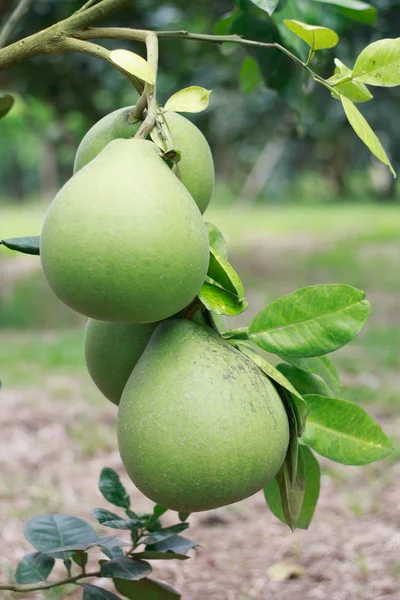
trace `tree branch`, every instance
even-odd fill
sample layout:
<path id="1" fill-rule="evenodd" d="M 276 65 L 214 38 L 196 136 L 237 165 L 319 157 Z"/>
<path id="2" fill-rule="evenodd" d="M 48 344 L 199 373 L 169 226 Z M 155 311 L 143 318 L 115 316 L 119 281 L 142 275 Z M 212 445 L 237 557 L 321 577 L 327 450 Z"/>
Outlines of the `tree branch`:
<path id="1" fill-rule="evenodd" d="M 89 8 L 94 4 L 100 0 L 89 0 L 77 11 L 76 12 L 78 13 L 83 12 L 83 11 L 88 9 Z"/>
<path id="2" fill-rule="evenodd" d="M 136 134 L 135 137 L 146 139 L 147 136 L 155 124 L 157 115 L 156 86 L 145 82 L 144 90 L 144 94 L 146 98 L 147 106 L 147 115 L 145 119 Z M 154 73 L 156 79 L 158 67 L 158 40 L 155 33 L 149 32 L 146 37 L 147 60 Z"/>
<path id="3" fill-rule="evenodd" d="M 6 22 L 0 34 L 0 48 L 4 47 L 9 39 L 13 33 L 18 24 L 29 10 L 32 0 L 19 0 L 19 2 L 7 21 Z"/>
<path id="4" fill-rule="evenodd" d="M 12 584 L 8 585 L 0 585 L 0 591 L 10 591 L 18 593 L 26 593 L 30 592 L 46 590 L 63 585 L 75 583 L 82 579 L 87 578 L 93 578 L 101 576 L 100 571 L 88 573 L 81 573 L 75 576 L 64 579 L 56 582 L 32 586 Z"/>

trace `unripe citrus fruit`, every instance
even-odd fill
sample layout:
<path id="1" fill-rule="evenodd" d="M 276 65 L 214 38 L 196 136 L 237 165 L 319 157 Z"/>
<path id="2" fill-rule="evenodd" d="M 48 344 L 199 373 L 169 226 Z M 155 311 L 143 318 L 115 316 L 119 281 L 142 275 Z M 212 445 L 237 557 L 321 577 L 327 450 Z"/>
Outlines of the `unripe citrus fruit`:
<path id="1" fill-rule="evenodd" d="M 205 278 L 209 261 L 208 235 L 201 213 L 185 187 L 160 157 L 158 149 L 152 142 L 139 139 L 124 140 L 120 139 L 110 143 L 89 163 L 69 180 L 60 191 L 48 209 L 40 238 L 42 267 L 48 283 L 63 302 L 78 312 L 99 320 L 138 323 L 156 322 L 170 317 L 188 305 L 198 292 Z"/>
<path id="2" fill-rule="evenodd" d="M 212 154 L 206 139 L 199 129 L 190 121 L 177 113 L 166 112 L 164 116 L 171 133 L 174 148 L 182 153 L 179 168 L 181 180 L 197 204 L 203 214 L 210 201 L 214 186 L 215 175 Z M 75 159 L 74 172 L 76 172 L 97 156 L 100 151 L 111 141 L 120 138 L 133 138 L 142 122 L 138 121 L 132 124 L 128 122 L 133 106 L 119 109 L 107 115 L 95 124 L 86 134 L 79 145 Z"/>
<path id="3" fill-rule="evenodd" d="M 262 489 L 279 471 L 287 451 L 289 436 L 289 429 L 286 411 L 273 384 L 249 359 L 235 349 L 210 328 L 187 320 L 170 320 L 158 325 L 127 383 L 120 402 L 118 417 L 118 442 L 123 463 L 134 484 L 149 498 L 167 508 L 185 512 L 203 511 L 239 501 Z"/>

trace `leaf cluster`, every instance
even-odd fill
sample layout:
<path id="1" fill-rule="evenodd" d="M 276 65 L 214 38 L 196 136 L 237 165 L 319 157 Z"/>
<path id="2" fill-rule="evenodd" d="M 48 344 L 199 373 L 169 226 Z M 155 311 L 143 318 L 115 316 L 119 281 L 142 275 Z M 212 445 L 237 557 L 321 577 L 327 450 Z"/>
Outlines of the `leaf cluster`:
<path id="1" fill-rule="evenodd" d="M 112 535 L 99 535 L 89 523 L 73 516 L 58 514 L 47 514 L 33 518 L 25 524 L 24 535 L 36 551 L 23 557 L 14 573 L 17 586 L 0 586 L 0 589 L 10 589 L 21 592 L 32 590 L 48 589 L 67 583 L 74 583 L 82 587 L 82 600 L 114 600 L 121 598 L 114 593 L 85 582 L 85 578 L 106 578 L 113 581 L 116 591 L 124 597 L 131 598 L 170 600 L 180 598 L 180 594 L 168 586 L 149 578 L 152 568 L 148 561 L 159 560 L 188 560 L 188 551 L 196 547 L 195 543 L 180 534 L 189 527 L 187 514 L 179 514 L 180 522 L 164 528 L 159 518 L 168 510 L 156 504 L 152 513 L 135 513 L 131 508 L 130 499 L 118 475 L 113 469 L 103 468 L 99 481 L 100 492 L 107 501 L 124 512 L 123 516 L 102 508 L 93 509 L 93 515 L 100 525 L 115 531 Z M 47 581 L 57 561 L 62 561 L 67 571 L 67 578 L 53 583 Z M 90 551 L 97 548 L 105 558 L 98 560 L 99 571 L 89 571 Z M 40 584 L 28 588 L 28 584 Z"/>

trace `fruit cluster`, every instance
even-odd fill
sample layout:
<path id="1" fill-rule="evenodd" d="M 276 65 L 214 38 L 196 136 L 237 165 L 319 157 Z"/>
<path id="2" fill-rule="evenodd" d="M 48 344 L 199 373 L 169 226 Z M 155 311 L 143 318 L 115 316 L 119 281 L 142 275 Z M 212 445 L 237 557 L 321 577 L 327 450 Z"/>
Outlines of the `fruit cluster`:
<path id="1" fill-rule="evenodd" d="M 130 123 L 131 106 L 105 116 L 86 134 L 78 149 L 73 177 L 65 184 L 49 207 L 40 237 L 40 254 L 45 277 L 56 295 L 72 309 L 89 317 L 85 333 L 85 356 L 88 369 L 96 385 L 107 398 L 118 406 L 118 442 L 122 460 L 131 479 L 144 494 L 162 506 L 186 513 L 214 508 L 241 500 L 263 488 L 274 478 L 283 463 L 289 443 L 289 426 L 286 410 L 273 384 L 254 363 L 221 337 L 217 327 L 224 328 L 223 317 L 212 316 L 196 298 L 209 272 L 210 252 L 207 228 L 202 216 L 210 200 L 214 184 L 214 167 L 210 149 L 202 133 L 188 120 L 176 113 L 164 113 L 175 146 L 181 153 L 178 174 L 160 155 L 160 150 L 152 141 L 134 138 L 140 123 Z"/>

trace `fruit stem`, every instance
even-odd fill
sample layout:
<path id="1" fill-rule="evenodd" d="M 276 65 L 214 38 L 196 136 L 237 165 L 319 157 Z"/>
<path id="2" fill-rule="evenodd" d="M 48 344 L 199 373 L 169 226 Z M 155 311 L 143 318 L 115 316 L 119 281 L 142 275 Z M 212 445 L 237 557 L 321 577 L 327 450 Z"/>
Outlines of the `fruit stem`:
<path id="1" fill-rule="evenodd" d="M 153 128 L 156 122 L 158 108 L 156 98 L 156 83 L 152 84 L 146 82 L 144 88 L 144 94 L 147 106 L 147 114 L 135 137 L 146 139 L 147 136 Z M 152 32 L 148 32 L 145 39 L 147 54 L 147 60 L 155 75 L 155 81 L 157 77 L 158 61 L 158 39 L 156 34 Z"/>

